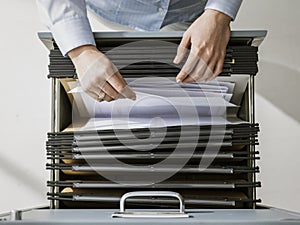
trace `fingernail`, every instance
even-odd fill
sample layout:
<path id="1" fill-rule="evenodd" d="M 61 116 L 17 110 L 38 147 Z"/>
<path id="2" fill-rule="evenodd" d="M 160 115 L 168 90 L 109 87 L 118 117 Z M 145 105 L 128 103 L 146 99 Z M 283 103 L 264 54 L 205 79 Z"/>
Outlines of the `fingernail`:
<path id="1" fill-rule="evenodd" d="M 136 99 L 136 95 L 135 94 L 129 98 L 132 100 L 135 101 Z"/>
<path id="2" fill-rule="evenodd" d="M 132 89 L 128 86 L 126 86 L 123 90 L 122 95 L 123 95 L 127 98 L 132 100 L 136 100 L 136 95 Z"/>
<path id="3" fill-rule="evenodd" d="M 180 79 L 176 79 L 176 82 L 179 83 L 182 81 Z"/>
<path id="4" fill-rule="evenodd" d="M 211 77 L 207 80 L 211 81 L 215 79 L 214 75 L 213 77 Z"/>
<path id="5" fill-rule="evenodd" d="M 178 63 L 179 59 L 179 58 L 176 54 L 176 56 L 173 61 L 173 63 L 178 64 L 179 62 Z"/>
<path id="6" fill-rule="evenodd" d="M 130 92 L 129 93 L 129 98 L 133 100 L 136 100 L 136 95 L 132 88 L 129 88 Z"/>

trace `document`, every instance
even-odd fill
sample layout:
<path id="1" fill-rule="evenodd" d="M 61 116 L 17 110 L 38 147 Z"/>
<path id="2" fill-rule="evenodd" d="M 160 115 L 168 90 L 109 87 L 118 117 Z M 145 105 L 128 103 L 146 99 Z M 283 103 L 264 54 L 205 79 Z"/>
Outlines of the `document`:
<path id="1" fill-rule="evenodd" d="M 238 107 L 230 102 L 234 88 L 234 83 L 230 82 L 216 82 L 216 81 L 205 83 L 177 83 L 173 80 L 164 78 L 159 80 L 154 76 L 149 78 L 135 79 L 126 79 L 127 83 L 135 92 L 137 97 L 135 101 L 128 99 L 120 99 L 110 102 L 97 102 L 85 93 L 78 84 L 70 84 L 73 88 L 69 93 L 73 94 L 75 102 L 80 96 L 80 104 L 84 104 L 90 118 L 87 124 L 83 128 L 84 130 L 91 129 L 123 129 L 161 127 L 172 126 L 225 124 L 230 122 L 226 120 L 226 109 L 232 107 Z M 82 106 L 77 104 L 78 108 Z"/>
<path id="2" fill-rule="evenodd" d="M 212 125 L 220 125 L 237 123 L 241 123 L 244 121 L 230 121 L 223 117 L 219 116 L 217 117 L 198 117 L 200 118 L 187 117 L 183 119 L 171 117 L 159 118 L 158 117 L 154 118 L 120 118 L 116 119 L 112 118 L 92 118 L 88 120 L 88 121 L 80 130 L 84 131 L 85 130 L 103 130 L 126 129 L 150 128 L 168 127 L 177 126 L 188 126 L 197 125 L 201 126 Z"/>

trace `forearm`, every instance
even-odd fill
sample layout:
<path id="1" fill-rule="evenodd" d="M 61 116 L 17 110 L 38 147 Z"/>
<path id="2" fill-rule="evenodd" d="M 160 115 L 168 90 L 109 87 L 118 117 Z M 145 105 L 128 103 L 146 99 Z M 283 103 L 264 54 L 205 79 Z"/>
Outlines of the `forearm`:
<path id="1" fill-rule="evenodd" d="M 80 46 L 89 45 L 95 45 L 95 43 L 93 35 L 87 15 L 86 6 L 85 0 L 37 0 L 38 7 L 41 15 L 41 17 L 44 22 L 50 30 L 63 55 L 65 55 L 70 51 Z"/>

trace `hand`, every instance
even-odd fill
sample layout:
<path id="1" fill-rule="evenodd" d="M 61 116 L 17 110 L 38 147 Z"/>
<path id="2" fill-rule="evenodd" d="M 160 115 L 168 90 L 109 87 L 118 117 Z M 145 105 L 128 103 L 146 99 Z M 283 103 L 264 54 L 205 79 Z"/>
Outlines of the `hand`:
<path id="1" fill-rule="evenodd" d="M 226 53 L 226 49 L 230 36 L 230 24 L 231 18 L 223 13 L 213 10 L 207 9 L 186 31 L 177 50 L 177 54 L 174 60 L 174 64 L 179 64 L 184 58 L 190 46 L 192 46 L 187 59 L 181 70 L 176 78 L 176 82 L 192 82 L 209 81 L 214 79 L 222 72 L 223 64 Z"/>
<path id="2" fill-rule="evenodd" d="M 118 98 L 123 97 L 135 100 L 136 96 L 132 89 L 128 86 L 116 67 L 105 55 L 98 50 L 95 46 L 88 45 L 86 46 L 82 46 L 71 50 L 68 54 L 72 61 L 75 66 L 76 70 L 81 86 L 86 93 L 96 100 L 100 102 L 104 100 L 109 102 Z"/>

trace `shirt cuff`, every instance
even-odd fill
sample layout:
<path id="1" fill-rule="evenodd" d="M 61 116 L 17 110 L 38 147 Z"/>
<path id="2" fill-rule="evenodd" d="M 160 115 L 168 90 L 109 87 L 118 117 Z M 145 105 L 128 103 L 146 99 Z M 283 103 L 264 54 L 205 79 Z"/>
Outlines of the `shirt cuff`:
<path id="1" fill-rule="evenodd" d="M 75 18 L 71 18 L 64 20 L 61 21 L 55 24 L 51 27 L 51 31 L 54 38 L 61 52 L 64 56 L 66 56 L 68 52 L 77 47 L 85 45 L 92 45 L 96 46 L 94 38 L 89 22 L 87 18 L 77 17 Z"/>
<path id="2" fill-rule="evenodd" d="M 208 0 L 205 9 L 211 9 L 219 11 L 229 16 L 234 20 L 236 16 L 242 2 L 242 0 Z"/>

